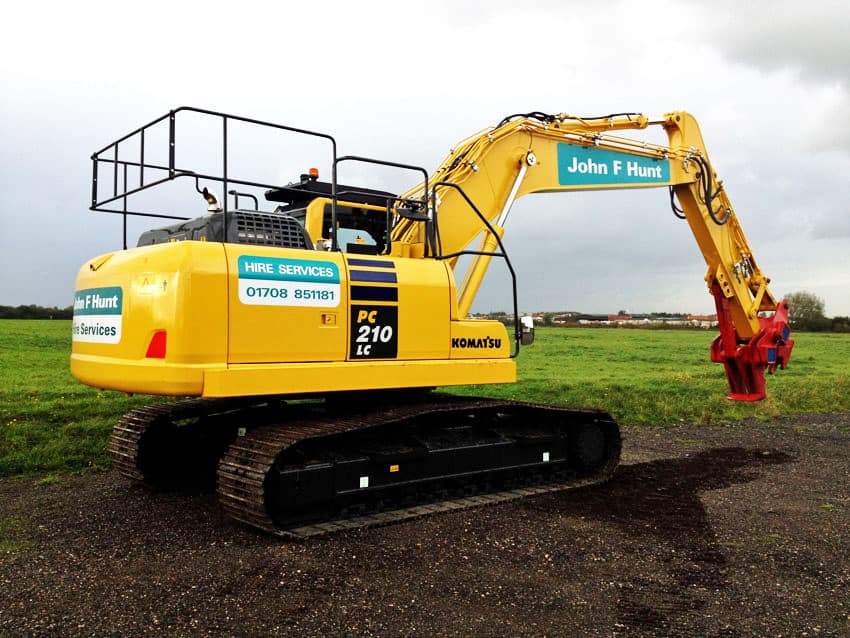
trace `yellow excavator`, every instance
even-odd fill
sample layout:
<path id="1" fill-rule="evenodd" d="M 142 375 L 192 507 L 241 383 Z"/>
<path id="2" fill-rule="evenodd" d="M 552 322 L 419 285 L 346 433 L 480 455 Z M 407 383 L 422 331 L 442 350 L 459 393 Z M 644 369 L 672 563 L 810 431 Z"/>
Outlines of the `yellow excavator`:
<path id="1" fill-rule="evenodd" d="M 216 484 L 221 504 L 233 518 L 270 533 L 300 537 L 507 500 L 607 479 L 619 461 L 621 442 L 618 426 L 606 412 L 437 393 L 435 387 L 516 382 L 515 357 L 534 337 L 517 313 L 516 278 L 501 239 L 513 202 L 529 193 L 653 187 L 667 187 L 674 214 L 688 223 L 707 264 L 706 283 L 715 300 L 720 333 L 711 346 L 711 359 L 724 365 L 732 399 L 754 401 L 765 397 L 765 373 L 786 366 L 792 350 L 785 302 L 777 302 L 750 249 L 723 186 L 710 163 L 697 122 L 687 112 L 672 112 L 655 121 L 635 112 L 589 117 L 536 112 L 513 115 L 457 144 L 437 170 L 338 153 L 335 138 L 322 133 L 196 108 L 181 106 L 94 153 L 91 209 L 124 217 L 124 249 L 95 257 L 83 265 L 76 280 L 71 371 L 80 382 L 102 389 L 190 398 L 133 410 L 115 426 L 109 447 L 114 465 L 123 475 L 163 489 Z M 328 147 L 332 178 L 322 182 L 314 169 L 287 185 L 264 183 L 235 172 L 228 149 L 236 127 L 310 138 Z M 513 335 L 501 322 L 467 317 L 492 258 L 504 260 L 513 279 Z M 221 133 L 221 171 L 211 175 L 179 164 L 177 145 L 193 138 L 182 133 L 186 119 L 210 121 Z M 191 218 L 132 205 L 142 192 L 177 180 L 194 188 L 205 200 L 206 214 Z M 337 183 L 338 167 L 347 162 L 419 174 L 417 185 L 400 194 Z M 127 219 L 134 216 L 172 219 L 170 225 L 143 232 L 136 247 L 127 248 Z M 662 127 L 669 144 L 649 143 L 620 133 Z M 150 159 L 164 140 L 160 162 Z M 221 199 L 209 186 L 223 187 Z M 269 204 L 261 211 L 258 194 Z"/>

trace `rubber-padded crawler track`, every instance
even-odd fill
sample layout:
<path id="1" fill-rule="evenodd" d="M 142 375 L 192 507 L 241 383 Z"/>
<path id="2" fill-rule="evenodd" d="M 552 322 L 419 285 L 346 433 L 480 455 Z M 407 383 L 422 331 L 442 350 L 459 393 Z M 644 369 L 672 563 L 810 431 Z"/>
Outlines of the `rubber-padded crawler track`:
<path id="1" fill-rule="evenodd" d="M 139 465 L 140 442 L 145 433 L 158 421 L 173 421 L 203 413 L 217 405 L 214 400 L 204 399 L 192 399 L 173 403 L 165 403 L 136 409 L 124 415 L 120 421 L 113 428 L 109 447 L 109 451 L 113 466 L 119 473 L 128 478 L 139 481 L 147 481 Z"/>
<path id="2" fill-rule="evenodd" d="M 590 478 L 558 483 L 552 483 L 531 487 L 488 493 L 462 498 L 451 499 L 410 507 L 310 525 L 306 525 L 284 530 L 273 530 L 275 534 L 286 537 L 302 539 L 350 529 L 381 526 L 401 521 L 435 514 L 491 505 L 518 499 L 600 483 L 607 479 L 607 475 L 603 477 Z"/>
<path id="3" fill-rule="evenodd" d="M 240 410 L 264 401 L 263 397 L 247 399 L 242 397 L 230 399 L 212 399 L 196 398 L 138 408 L 124 415 L 113 428 L 109 446 L 109 451 L 113 467 L 122 475 L 130 479 L 148 484 L 152 487 L 168 489 L 175 486 L 161 484 L 145 472 L 144 457 L 145 437 L 156 427 L 177 427 L 177 423 L 183 420 L 195 419 L 203 417 L 218 416 L 219 420 L 217 426 L 221 427 L 222 415 L 228 415 L 232 421 L 244 416 Z"/>
<path id="4" fill-rule="evenodd" d="M 231 517 L 255 528 L 286 537 L 303 538 L 353 528 L 381 525 L 436 513 L 492 504 L 515 499 L 604 481 L 611 475 L 619 462 L 620 448 L 619 429 L 606 413 L 590 410 L 576 410 L 554 406 L 434 394 L 427 401 L 403 406 L 377 408 L 373 411 L 343 418 L 319 415 L 289 424 L 269 425 L 256 428 L 234 442 L 220 462 L 218 472 L 218 491 L 221 504 Z M 568 480 L 457 498 L 450 498 L 413 506 L 280 529 L 268 509 L 266 490 L 266 479 L 280 453 L 303 440 L 400 422 L 427 414 L 443 414 L 500 408 L 521 407 L 534 408 L 552 413 L 564 413 L 585 423 L 601 422 L 607 425 L 613 439 L 608 441 L 608 454 L 604 462 L 591 475 Z"/>

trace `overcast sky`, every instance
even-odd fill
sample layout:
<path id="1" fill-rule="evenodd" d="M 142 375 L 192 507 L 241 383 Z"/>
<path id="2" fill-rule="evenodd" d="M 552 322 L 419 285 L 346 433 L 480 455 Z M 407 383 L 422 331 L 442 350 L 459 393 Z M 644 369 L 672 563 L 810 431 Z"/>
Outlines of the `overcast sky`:
<path id="1" fill-rule="evenodd" d="M 665 1 L 572 3 L 565 1 L 410 2 L 148 2 L 130 5 L 112 2 L 11 3 L 4 10 L 4 33 L 0 41 L 0 214 L 1 304 L 71 305 L 76 271 L 86 259 L 121 247 L 121 218 L 89 212 L 91 152 L 176 106 L 187 104 L 323 131 L 336 136 L 340 154 L 365 155 L 434 168 L 456 141 L 513 113 L 536 110 L 592 115 L 636 110 L 655 118 L 670 110 L 689 110 L 699 120 L 711 159 L 731 198 L 753 250 L 776 295 L 806 289 L 825 299 L 827 315 L 850 315 L 850 123 L 850 44 L 850 5 L 845 1 Z M 520 308 L 525 310 L 712 312 L 714 306 L 703 281 L 705 265 L 685 223 L 672 217 L 665 190 L 535 195 L 518 201 L 508 221 L 506 243 L 519 274 Z M 474 310 L 507 309 L 510 302 L 503 273 L 495 263 Z M 276 152 L 266 169 L 281 182 L 289 182 L 309 166 L 300 156 Z M 402 191 L 411 184 L 407 177 L 354 171 L 372 186 Z M 150 223 L 131 226 L 131 242 Z M 199 208 L 177 212 L 191 217 L 205 211 Z"/>

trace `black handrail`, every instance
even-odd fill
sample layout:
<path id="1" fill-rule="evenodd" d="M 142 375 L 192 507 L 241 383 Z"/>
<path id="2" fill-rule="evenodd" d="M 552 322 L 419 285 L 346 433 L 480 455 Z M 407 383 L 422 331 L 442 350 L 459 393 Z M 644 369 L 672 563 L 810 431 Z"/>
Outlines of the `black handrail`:
<path id="1" fill-rule="evenodd" d="M 436 202 L 436 188 L 442 186 L 455 189 L 462 197 L 479 218 L 489 231 L 496 239 L 501 252 L 492 252 L 465 250 L 445 255 L 438 255 L 434 258 L 442 260 L 468 255 L 499 257 L 504 259 L 511 275 L 512 284 L 513 307 L 516 351 L 511 354 L 511 358 L 518 356 L 521 345 L 521 330 L 518 309 L 516 274 L 499 235 L 495 231 L 493 227 L 460 186 L 451 182 L 439 181 L 433 184 L 432 196 Z"/>
<path id="2" fill-rule="evenodd" d="M 332 245 L 331 250 L 338 250 L 336 234 L 338 193 L 337 192 L 337 164 L 346 161 L 351 161 L 367 163 L 423 173 L 425 187 L 423 200 L 410 200 L 398 197 L 388 198 L 387 205 L 388 213 L 394 202 L 414 202 L 422 204 L 427 212 L 428 174 L 427 169 L 417 166 L 359 156 L 348 155 L 334 159 L 332 181 L 332 198 L 331 221 L 333 230 L 332 235 Z M 388 214 L 387 235 L 386 245 L 388 251 L 391 243 L 389 218 Z"/>
<path id="3" fill-rule="evenodd" d="M 94 211 L 123 214 L 124 218 L 123 242 L 125 249 L 127 244 L 127 215 L 173 219 L 188 219 L 178 216 L 158 213 L 134 211 L 127 208 L 127 199 L 133 195 L 171 180 L 187 176 L 219 182 L 223 184 L 222 209 L 224 215 L 223 224 L 226 242 L 228 205 L 227 200 L 228 184 L 235 184 L 273 189 L 281 185 L 264 183 L 232 177 L 229 173 L 228 143 L 229 139 L 228 122 L 235 121 L 325 139 L 331 143 L 332 162 L 335 168 L 337 157 L 336 139 L 327 134 L 300 128 L 188 106 L 181 106 L 123 136 L 92 154 L 92 192 L 90 210 Z M 222 122 L 222 175 L 201 174 L 176 167 L 177 114 L 181 112 L 190 112 L 220 118 Z M 168 122 L 168 165 L 164 166 L 146 161 L 146 154 L 150 145 L 146 141 L 146 131 L 167 120 Z M 100 200 L 98 191 L 99 169 L 101 162 L 112 166 L 112 195 Z M 119 158 L 120 145 L 139 135 L 139 157 L 137 162 Z M 128 189 L 127 172 L 128 167 L 139 168 L 139 186 Z M 145 169 L 168 172 L 168 176 L 148 183 L 145 182 Z M 123 201 L 122 210 L 106 207 L 119 199 Z M 123 172 L 123 189 L 119 192 L 119 167 Z M 336 178 L 334 173 L 333 191 L 336 191 Z M 334 244 L 336 230 L 334 225 Z"/>

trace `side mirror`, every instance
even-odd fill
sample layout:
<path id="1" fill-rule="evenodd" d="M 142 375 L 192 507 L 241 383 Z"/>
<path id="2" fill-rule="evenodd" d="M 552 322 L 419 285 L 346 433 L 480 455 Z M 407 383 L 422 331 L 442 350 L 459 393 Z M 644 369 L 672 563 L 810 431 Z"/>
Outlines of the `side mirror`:
<path id="1" fill-rule="evenodd" d="M 521 344 L 524 346 L 533 344 L 534 340 L 534 326 L 532 317 L 521 317 Z"/>

